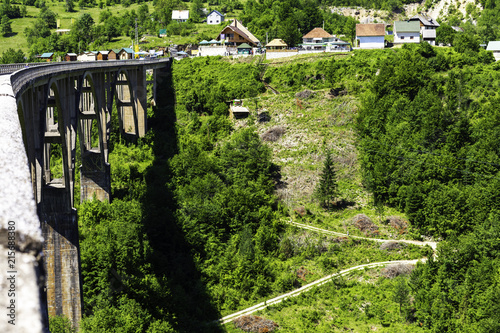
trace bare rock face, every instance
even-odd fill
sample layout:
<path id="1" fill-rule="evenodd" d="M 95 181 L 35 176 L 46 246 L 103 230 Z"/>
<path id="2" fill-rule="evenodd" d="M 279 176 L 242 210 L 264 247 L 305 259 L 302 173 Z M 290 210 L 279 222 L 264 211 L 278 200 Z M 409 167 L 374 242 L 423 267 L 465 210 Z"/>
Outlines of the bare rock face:
<path id="1" fill-rule="evenodd" d="M 33 333 L 43 332 L 45 328 L 42 318 L 46 312 L 44 302 L 41 302 L 41 290 L 39 286 L 43 286 L 43 280 L 41 258 L 41 252 L 43 241 L 33 195 L 31 181 L 17 108 L 16 102 L 10 82 L 10 76 L 4 74 L 0 79 L 0 228 L 0 332 Z"/>

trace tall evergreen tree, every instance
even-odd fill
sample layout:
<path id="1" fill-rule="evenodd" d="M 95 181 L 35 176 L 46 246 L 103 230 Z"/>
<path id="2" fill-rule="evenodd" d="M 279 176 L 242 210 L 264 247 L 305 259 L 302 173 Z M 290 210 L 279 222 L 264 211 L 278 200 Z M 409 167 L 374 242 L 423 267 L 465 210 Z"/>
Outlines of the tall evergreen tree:
<path id="1" fill-rule="evenodd" d="M 332 156 L 330 151 L 327 151 L 326 159 L 325 159 L 321 176 L 320 180 L 316 188 L 316 196 L 320 202 L 321 206 L 330 209 L 332 200 L 336 198 L 337 192 L 337 188 L 336 173 L 333 164 Z"/>

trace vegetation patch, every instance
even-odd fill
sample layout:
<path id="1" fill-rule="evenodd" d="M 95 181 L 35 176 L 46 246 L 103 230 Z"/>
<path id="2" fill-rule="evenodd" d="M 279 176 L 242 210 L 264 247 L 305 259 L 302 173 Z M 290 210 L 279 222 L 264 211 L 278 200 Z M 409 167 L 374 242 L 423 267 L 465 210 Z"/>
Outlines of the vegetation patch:
<path id="1" fill-rule="evenodd" d="M 249 315 L 251 316 L 242 316 L 234 320 L 234 326 L 246 332 L 254 332 L 261 333 L 272 332 L 279 328 L 279 325 L 274 322 L 274 321 L 257 316 Z"/>

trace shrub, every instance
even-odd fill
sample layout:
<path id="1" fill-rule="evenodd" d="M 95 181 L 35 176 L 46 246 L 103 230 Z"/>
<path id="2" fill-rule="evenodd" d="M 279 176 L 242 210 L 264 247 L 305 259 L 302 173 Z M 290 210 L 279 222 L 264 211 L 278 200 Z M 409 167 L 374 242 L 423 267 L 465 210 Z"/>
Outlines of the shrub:
<path id="1" fill-rule="evenodd" d="M 280 126 L 277 126 L 270 129 L 263 134 L 262 135 L 261 137 L 263 141 L 267 141 L 274 142 L 278 140 L 286 131 L 284 127 Z"/>

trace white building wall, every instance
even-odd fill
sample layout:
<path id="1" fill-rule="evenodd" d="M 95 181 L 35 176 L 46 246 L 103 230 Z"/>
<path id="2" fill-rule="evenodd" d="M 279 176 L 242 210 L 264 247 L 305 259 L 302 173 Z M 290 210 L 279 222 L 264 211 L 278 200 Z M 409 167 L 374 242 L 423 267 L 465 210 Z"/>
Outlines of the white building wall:
<path id="1" fill-rule="evenodd" d="M 218 24 L 223 21 L 222 17 L 216 13 L 214 12 L 207 17 L 207 24 L 215 25 Z"/>
<path id="2" fill-rule="evenodd" d="M 420 41 L 420 32 L 402 33 L 394 32 L 394 44 L 401 43 L 419 43 Z"/>
<path id="3" fill-rule="evenodd" d="M 361 49 L 369 49 L 384 48 L 385 44 L 385 40 L 384 36 L 357 36 L 358 44 L 359 42 L 358 47 Z"/>
<path id="4" fill-rule="evenodd" d="M 96 55 L 94 54 L 80 54 L 82 55 L 78 55 L 77 58 L 78 61 L 96 61 Z"/>
<path id="5" fill-rule="evenodd" d="M 493 51 L 493 55 L 495 59 L 495 61 L 499 61 L 500 59 L 500 51 Z"/>
<path id="6" fill-rule="evenodd" d="M 227 51 L 228 53 L 227 47 L 223 46 L 199 46 L 198 52 L 198 56 L 223 56 L 228 55 Z"/>

